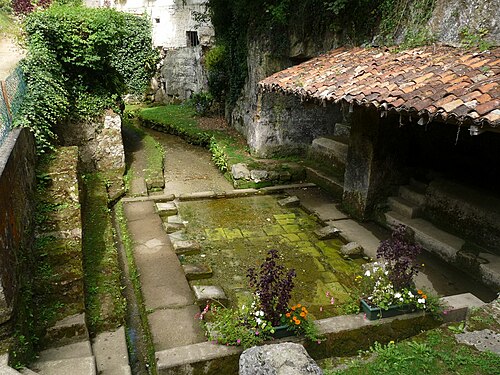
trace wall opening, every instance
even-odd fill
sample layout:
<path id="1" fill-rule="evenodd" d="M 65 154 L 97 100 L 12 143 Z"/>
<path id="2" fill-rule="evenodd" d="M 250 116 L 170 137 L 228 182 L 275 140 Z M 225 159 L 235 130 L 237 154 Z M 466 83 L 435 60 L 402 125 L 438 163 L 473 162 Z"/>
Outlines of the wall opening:
<path id="1" fill-rule="evenodd" d="M 196 31 L 186 31 L 187 42 L 187 46 L 190 47 L 194 47 L 199 45 L 200 43 L 199 44 L 198 32 Z"/>

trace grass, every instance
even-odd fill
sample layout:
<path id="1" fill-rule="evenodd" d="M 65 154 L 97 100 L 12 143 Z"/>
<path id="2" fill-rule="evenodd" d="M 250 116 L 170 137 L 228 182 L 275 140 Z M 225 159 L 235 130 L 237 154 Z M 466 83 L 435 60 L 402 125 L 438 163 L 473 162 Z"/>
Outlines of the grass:
<path id="1" fill-rule="evenodd" d="M 126 303 L 121 293 L 120 274 L 117 251 L 114 240 L 110 214 L 107 204 L 106 180 L 98 173 L 83 175 L 83 185 L 85 196 L 82 207 L 83 241 L 84 268 L 85 278 L 85 297 L 87 317 L 90 332 L 94 334 L 117 328 L 123 324 L 125 315 Z"/>
<path id="2" fill-rule="evenodd" d="M 124 247 L 129 269 L 129 277 L 134 289 L 134 293 L 137 301 L 143 334 L 143 341 L 147 347 L 147 363 L 149 364 L 150 374 L 156 374 L 156 367 L 155 352 L 152 335 L 149 326 L 146 308 L 145 308 L 138 271 L 133 254 L 133 242 L 129 233 L 123 207 L 123 203 L 120 201 L 115 207 L 116 218 L 119 224 L 120 238 Z M 129 337 L 127 342 L 130 342 Z"/>
<path id="3" fill-rule="evenodd" d="M 452 333 L 446 326 L 426 332 L 410 340 L 399 343 L 390 342 L 386 345 L 375 343 L 371 350 L 363 354 L 357 359 L 348 364 L 349 369 L 337 371 L 332 370 L 332 363 L 325 366 L 325 375 L 341 374 L 346 375 L 376 374 L 399 375 L 429 374 L 444 375 L 461 374 L 465 375 L 482 374 L 498 374 L 500 367 L 500 356 L 490 352 L 480 352 L 469 346 L 457 343 Z"/>
<path id="4" fill-rule="evenodd" d="M 149 191 L 160 190 L 164 187 L 164 164 L 165 152 L 163 146 L 153 137 L 141 128 L 138 125 L 136 120 L 132 119 L 125 115 L 123 122 L 125 127 L 132 131 L 140 137 L 144 148 L 146 162 L 147 162 L 146 168 L 144 171 L 144 177 Z M 134 171 L 132 167 L 129 167 L 125 179 L 127 190 L 129 189 L 129 185 L 134 173 L 139 173 L 138 171 Z M 129 108 L 127 106 L 127 112 L 129 112 Z"/>

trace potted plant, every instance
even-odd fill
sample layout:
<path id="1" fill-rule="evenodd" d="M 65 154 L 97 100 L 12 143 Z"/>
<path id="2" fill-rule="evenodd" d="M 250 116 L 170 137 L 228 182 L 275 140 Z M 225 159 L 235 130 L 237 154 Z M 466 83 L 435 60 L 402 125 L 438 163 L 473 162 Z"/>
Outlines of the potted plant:
<path id="1" fill-rule="evenodd" d="M 390 238 L 382 242 L 377 250 L 378 261 L 367 266 L 363 275 L 357 277 L 361 291 L 361 308 L 365 313 L 367 318 L 371 320 L 392 316 L 420 309 L 426 309 L 428 297 L 424 291 L 415 289 L 414 278 L 420 269 L 416 257 L 421 253 L 422 249 L 420 245 L 414 243 L 413 234 L 407 227 L 400 225 L 393 232 Z"/>

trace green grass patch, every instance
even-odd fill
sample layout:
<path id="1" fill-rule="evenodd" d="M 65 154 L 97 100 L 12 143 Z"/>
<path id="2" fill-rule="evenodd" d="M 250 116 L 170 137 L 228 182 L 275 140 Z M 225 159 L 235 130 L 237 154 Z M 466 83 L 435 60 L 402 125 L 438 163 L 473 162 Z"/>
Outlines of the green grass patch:
<path id="1" fill-rule="evenodd" d="M 119 225 L 120 236 L 125 252 L 129 269 L 129 275 L 137 302 L 141 323 L 143 334 L 142 338 L 147 348 L 147 362 L 149 366 L 151 374 L 156 374 L 156 367 L 155 352 L 152 335 L 149 326 L 146 308 L 145 307 L 138 271 L 133 254 L 133 242 L 128 229 L 123 207 L 123 203 L 120 201 L 115 208 L 116 218 Z M 126 339 L 130 342 L 130 337 Z"/>
<path id="2" fill-rule="evenodd" d="M 115 329 L 123 324 L 126 306 L 125 301 L 121 293 L 120 273 L 117 250 L 115 245 L 109 209 L 107 205 L 107 195 L 105 179 L 98 173 L 82 176 L 85 195 L 82 207 L 84 270 L 85 274 L 85 300 L 89 330 L 94 334 L 105 331 Z"/>
<path id="3" fill-rule="evenodd" d="M 143 145 L 147 165 L 144 171 L 144 178 L 149 191 L 160 190 L 164 187 L 164 165 L 165 151 L 162 145 L 152 136 L 145 131 L 137 124 L 137 120 L 128 115 L 128 109 L 123 121 L 125 127 L 134 132 L 140 138 Z M 128 189 L 134 173 L 133 169 L 129 168 L 125 177 L 125 182 Z"/>
<path id="4" fill-rule="evenodd" d="M 375 375 L 384 374 L 405 375 L 424 374 L 447 375 L 461 374 L 465 375 L 482 374 L 497 374 L 500 367 L 500 356 L 490 352 L 480 352 L 469 346 L 457 343 L 449 329 L 442 327 L 425 333 L 411 340 L 398 343 L 391 342 L 386 345 L 376 343 L 369 352 L 364 353 L 365 359 L 360 358 L 353 361 L 346 370 L 336 371 L 330 369 L 328 364 L 325 369 L 325 375 L 341 374 L 346 375 Z M 366 360 L 366 356 L 372 357 L 372 360 Z"/>

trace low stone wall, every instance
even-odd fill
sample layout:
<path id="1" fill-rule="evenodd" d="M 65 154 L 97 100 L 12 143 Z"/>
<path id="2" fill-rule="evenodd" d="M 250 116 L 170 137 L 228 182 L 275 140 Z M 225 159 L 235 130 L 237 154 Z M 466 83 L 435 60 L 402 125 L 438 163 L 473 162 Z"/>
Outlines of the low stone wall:
<path id="1" fill-rule="evenodd" d="M 29 277 L 30 273 L 24 271 L 22 262 L 31 251 L 33 240 L 34 222 L 33 218 L 34 214 L 35 164 L 35 149 L 33 135 L 27 129 L 14 129 L 9 134 L 0 148 L 0 325 L 9 321 L 13 316 L 16 306 L 16 300 L 22 277 Z"/>
<path id="2" fill-rule="evenodd" d="M 440 223 L 461 236 L 472 240 L 481 246 L 500 255 L 500 250 L 498 246 L 500 242 L 500 199 L 486 192 L 442 179 L 438 179 L 430 183 L 426 193 L 426 200 L 425 213 L 432 221 Z"/>
<path id="3" fill-rule="evenodd" d="M 335 124 L 342 121 L 342 114 L 339 106 L 330 104 L 323 107 L 313 103 L 301 102 L 298 97 L 271 92 L 262 92 L 258 94 L 256 111 L 252 121 L 243 129 L 238 129 L 246 136 L 248 144 L 253 154 L 259 157 L 265 157 L 296 154 L 305 153 L 314 139 L 321 136 L 334 134 Z"/>

